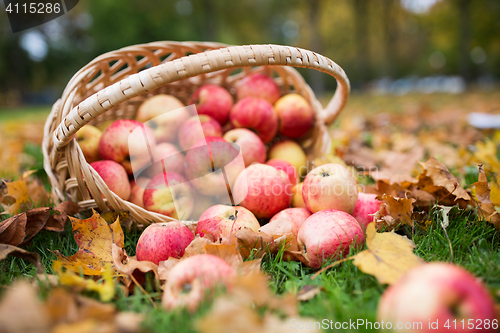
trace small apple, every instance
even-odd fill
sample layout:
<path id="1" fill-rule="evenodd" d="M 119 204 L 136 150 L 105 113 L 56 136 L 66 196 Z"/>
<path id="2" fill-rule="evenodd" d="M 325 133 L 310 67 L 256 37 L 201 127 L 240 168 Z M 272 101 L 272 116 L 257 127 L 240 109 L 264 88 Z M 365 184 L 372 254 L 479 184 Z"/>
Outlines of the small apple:
<path id="1" fill-rule="evenodd" d="M 243 207 L 237 206 L 215 205 L 206 210 L 199 219 L 196 229 L 195 234 L 202 237 L 207 233 L 216 241 L 223 239 L 230 239 L 231 235 L 234 235 L 237 230 L 244 227 L 249 228 L 256 232 L 259 230 L 260 225 L 253 213 Z"/>
<path id="2" fill-rule="evenodd" d="M 278 86 L 274 80 L 270 77 L 266 75 L 259 73 L 254 73 L 245 77 L 238 83 L 237 88 L 237 96 L 238 100 L 242 100 L 246 97 L 255 97 L 263 99 L 268 101 L 269 103 L 274 104 L 280 98 L 281 94 Z"/>
<path id="3" fill-rule="evenodd" d="M 287 94 L 278 100 L 275 105 L 275 109 L 278 115 L 279 121 L 279 133 L 291 138 L 297 138 L 307 133 L 312 127 L 314 120 L 314 113 L 311 107 L 305 98 L 297 94 Z"/>
<path id="4" fill-rule="evenodd" d="M 199 115 L 207 115 L 217 120 L 220 124 L 222 126 L 227 123 L 230 111 L 233 105 L 233 99 L 230 93 L 225 89 L 216 85 L 208 84 L 202 86 L 196 90 L 191 99 L 191 103 L 195 105 Z"/>
<path id="5" fill-rule="evenodd" d="M 231 189 L 238 174 L 244 169 L 244 163 L 238 148 L 218 137 L 207 137 L 194 144 L 187 153 L 185 158 L 186 174 L 190 182 L 197 191 L 204 195 L 211 195 L 215 196 L 222 195 L 228 195 L 228 189 L 227 184 Z"/>
<path id="6" fill-rule="evenodd" d="M 265 163 L 266 155 L 266 148 L 264 144 L 260 138 L 253 132 L 245 128 L 239 128 L 237 129 L 233 129 L 225 133 L 223 137 L 226 141 L 234 143 L 240 147 L 243 158 L 244 159 L 245 167 L 247 167 L 253 163 Z"/>
<path id="7" fill-rule="evenodd" d="M 290 183 L 294 186 L 297 184 L 299 179 L 297 171 L 294 166 L 293 166 L 288 162 L 284 160 L 278 159 L 272 159 L 265 163 L 266 164 L 276 168 L 276 169 L 285 171 L 289 177 Z"/>
<path id="8" fill-rule="evenodd" d="M 124 200 L 128 200 L 131 192 L 130 185 L 127 174 L 123 166 L 114 161 L 110 160 L 103 160 L 91 163 L 90 165 L 99 175 L 103 180 L 110 190 Z"/>
<path id="9" fill-rule="evenodd" d="M 302 191 L 303 199 L 308 209 L 314 213 L 327 209 L 334 209 L 343 211 L 352 214 L 357 203 L 358 193 L 357 184 L 351 172 L 345 167 L 339 164 L 332 163 L 317 167 L 310 172 L 306 177 L 303 183 Z"/>
<path id="10" fill-rule="evenodd" d="M 184 307 L 193 312 L 206 296 L 212 296 L 216 289 L 221 287 L 229 290 L 236 276 L 236 271 L 224 260 L 214 255 L 208 254 L 199 254 L 182 260 L 173 267 L 169 273 L 166 282 L 162 299 L 162 306 L 170 310 L 179 307 Z"/>
<path id="11" fill-rule="evenodd" d="M 152 130 L 157 142 L 175 142 L 179 128 L 191 115 L 189 109 L 181 102 L 177 98 L 173 96 L 163 94 L 159 94 L 152 97 L 143 102 L 139 107 L 136 117 L 136 120 L 143 123 Z"/>
<path id="12" fill-rule="evenodd" d="M 185 160 L 185 156 L 178 149 L 173 143 L 164 142 L 157 144 L 153 151 L 153 157 L 155 162 L 147 168 L 145 173 L 151 178 L 155 176 L 164 172 L 172 172 L 180 174 L 184 173 L 185 166 L 184 164 Z"/>
<path id="13" fill-rule="evenodd" d="M 264 164 L 255 164 L 246 168 L 238 177 L 234 185 L 234 196 L 238 198 L 244 198 L 240 205 L 248 209 L 258 218 L 270 218 L 277 213 L 282 210 L 289 207 L 291 202 L 291 184 L 288 175 L 283 171 Z M 248 192 L 246 196 L 241 193 Z"/>
<path id="14" fill-rule="evenodd" d="M 103 132 L 96 127 L 88 124 L 79 129 L 76 134 L 78 143 L 84 155 L 87 162 L 90 163 L 100 160 L 99 149 L 99 142 Z"/>
<path id="15" fill-rule="evenodd" d="M 489 292 L 469 271 L 450 263 L 435 262 L 423 264 L 412 269 L 393 285 L 389 286 L 382 296 L 379 302 L 377 315 L 378 321 L 383 320 L 387 325 L 391 325 L 395 332 L 467 332 L 479 331 L 486 332 L 498 332 L 498 326 L 494 327 L 493 322 L 498 323 L 495 313 L 495 307 Z M 404 327 L 401 323 L 414 323 L 409 327 Z"/>
<path id="16" fill-rule="evenodd" d="M 303 199 L 302 192 L 303 183 L 300 183 L 292 187 L 292 207 L 299 208 L 307 208 Z"/>
<path id="17" fill-rule="evenodd" d="M 165 261 L 170 257 L 179 258 L 183 256 L 186 248 L 194 239 L 193 233 L 184 225 L 176 221 L 165 223 L 153 223 L 146 228 L 141 235 L 137 243 L 136 251 L 137 261 L 149 261 L 158 265 L 160 261 Z"/>
<path id="18" fill-rule="evenodd" d="M 150 161 L 149 150 L 153 149 L 156 144 L 153 134 L 149 128 L 137 121 L 129 119 L 124 119 L 113 122 L 103 133 L 99 142 L 99 153 L 102 159 L 107 160 L 113 160 L 123 165 L 128 174 L 132 174 L 134 170 L 138 170 Z"/>
<path id="19" fill-rule="evenodd" d="M 270 142 L 276 135 L 278 128 L 278 117 L 272 105 L 268 102 L 266 100 L 253 97 L 246 97 L 236 103 L 231 110 L 230 117 L 231 124 L 236 128 L 247 128 L 253 130 L 261 138 L 264 143 Z"/>
<path id="20" fill-rule="evenodd" d="M 380 200 L 376 199 L 377 195 L 375 194 L 370 194 L 359 192 L 356 205 L 354 210 L 352 214 L 355 219 L 359 222 L 362 227 L 365 231 L 368 224 L 374 221 L 374 214 L 379 210 L 382 203 Z"/>
<path id="21" fill-rule="evenodd" d="M 206 115 L 201 115 L 197 116 L 194 116 L 188 119 L 180 128 L 178 134 L 178 140 L 179 144 L 184 151 L 186 151 L 192 147 L 196 142 L 206 137 L 222 137 L 222 130 L 221 126 L 218 121 L 211 117 Z M 201 123 L 201 129 L 199 128 Z"/>
<path id="22" fill-rule="evenodd" d="M 150 180 L 149 178 L 143 177 L 139 177 L 136 182 L 135 180 L 131 180 L 130 185 L 131 189 L 131 193 L 129 198 L 128 201 L 137 205 L 143 208 L 144 208 L 143 199 L 143 194 Z"/>
<path id="23" fill-rule="evenodd" d="M 270 235 L 283 235 L 292 234 L 296 236 L 304 222 L 312 215 L 306 208 L 288 208 L 278 213 L 272 217 L 270 221 L 259 229 L 259 231 L 264 232 Z"/>
<path id="24" fill-rule="evenodd" d="M 170 172 L 166 172 L 156 176 L 151 179 L 146 188 L 143 195 L 143 201 L 145 209 L 178 219 L 187 219 L 193 209 L 193 196 L 191 187 L 186 179 L 180 174 Z"/>
<path id="25" fill-rule="evenodd" d="M 299 176 L 305 176 L 307 173 L 307 159 L 306 155 L 304 151 L 300 145 L 294 141 L 290 140 L 284 140 L 274 144 L 269 150 L 268 155 L 268 160 L 275 159 L 279 159 L 284 160 L 288 162 L 295 167 L 297 171 Z"/>
<path id="26" fill-rule="evenodd" d="M 312 214 L 302 225 L 297 236 L 299 250 L 304 251 L 305 262 L 308 267 L 318 268 L 329 259 L 337 259 L 348 253 L 350 245 L 357 246 L 361 246 L 365 240 L 365 236 L 358 222 L 350 214 L 338 210 L 328 209 Z"/>

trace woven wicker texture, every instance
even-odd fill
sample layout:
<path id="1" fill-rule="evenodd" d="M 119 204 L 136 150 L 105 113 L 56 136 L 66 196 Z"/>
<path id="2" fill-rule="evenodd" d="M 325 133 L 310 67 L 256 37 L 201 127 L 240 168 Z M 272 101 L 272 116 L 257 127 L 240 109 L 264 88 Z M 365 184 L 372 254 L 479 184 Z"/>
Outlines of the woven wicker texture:
<path id="1" fill-rule="evenodd" d="M 192 93 L 203 84 L 210 83 L 223 86 L 234 96 L 237 82 L 251 72 L 261 71 L 275 78 L 283 94 L 293 92 L 300 94 L 309 101 L 316 115 L 313 132 L 300 142 L 311 158 L 331 151 L 331 141 L 326 126 L 334 121 L 346 103 L 350 89 L 347 77 L 342 69 L 330 59 L 310 51 L 293 47 L 273 45 L 228 46 L 216 43 L 190 42 L 157 42 L 128 47 L 99 56 L 75 74 L 66 87 L 61 98 L 54 105 L 45 125 L 43 142 L 44 166 L 50 180 L 54 197 L 58 200 L 73 200 L 84 208 L 97 207 L 102 210 L 129 211 L 134 219 L 141 224 L 172 221 L 170 217 L 148 211 L 120 198 L 110 191 L 99 175 L 87 163 L 73 135 L 85 124 L 97 124 L 113 120 L 135 118 L 138 107 L 145 99 L 160 93 L 172 94 L 187 104 Z M 331 75 L 337 79 L 337 89 L 332 99 L 324 109 L 302 77 L 293 67 L 313 68 Z"/>

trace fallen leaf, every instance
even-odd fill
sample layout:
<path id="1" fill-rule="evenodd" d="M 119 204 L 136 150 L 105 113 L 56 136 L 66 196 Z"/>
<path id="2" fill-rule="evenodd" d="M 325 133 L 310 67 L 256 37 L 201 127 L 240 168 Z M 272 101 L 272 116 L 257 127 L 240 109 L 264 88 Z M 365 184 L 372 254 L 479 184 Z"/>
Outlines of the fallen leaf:
<path id="1" fill-rule="evenodd" d="M 133 219 L 128 211 L 107 211 L 100 214 L 103 219 L 107 222 L 110 223 L 114 223 L 112 222 L 116 221 L 119 217 L 121 226 L 125 228 L 126 230 L 130 231 L 132 226 L 134 223 L 134 219 Z"/>
<path id="2" fill-rule="evenodd" d="M 19 245 L 22 242 L 26 235 L 25 230 L 27 221 L 27 217 L 25 213 L 23 213 L 14 216 L 6 220 L 0 222 L 0 243 L 5 244 Z"/>
<path id="3" fill-rule="evenodd" d="M 5 259 L 8 255 L 15 257 L 21 258 L 30 262 L 36 267 L 37 273 L 41 274 L 46 272 L 45 270 L 40 262 L 39 254 L 34 252 L 29 252 L 25 250 L 11 245 L 5 244 L 0 244 L 0 261 Z"/>
<path id="4" fill-rule="evenodd" d="M 86 275 L 101 275 L 106 264 L 113 264 L 112 245 L 113 244 L 123 247 L 124 236 L 118 220 L 111 225 L 104 221 L 97 212 L 93 211 L 93 216 L 84 220 L 70 217 L 74 234 L 75 240 L 79 247 L 79 249 L 77 253 L 67 258 L 62 255 L 57 251 L 53 252 L 66 269 L 82 273 Z"/>
<path id="5" fill-rule="evenodd" d="M 48 196 L 47 191 L 40 189 L 40 184 L 35 180 L 30 180 L 30 175 L 36 171 L 34 170 L 24 172 L 20 179 L 12 182 L 5 182 L 6 188 L 6 194 L 3 196 L 14 200 L 14 202 L 10 204 L 2 204 L 5 210 L 2 214 L 16 215 L 20 210 L 25 210 L 28 203 L 32 202 L 42 204 L 46 203 Z M 30 197 L 31 193 L 28 190 L 33 190 L 33 197 Z M 2 198 L 2 203 L 5 198 Z"/>
<path id="6" fill-rule="evenodd" d="M 156 279 L 159 280 L 158 267 L 155 263 L 148 261 L 138 261 L 135 256 L 131 257 L 128 256 L 123 248 L 112 243 L 112 255 L 114 266 L 117 271 L 125 276 L 124 284 L 129 288 L 134 280 L 140 283 L 146 280 L 145 273 L 152 272 L 154 273 Z"/>
<path id="7" fill-rule="evenodd" d="M 322 289 L 321 287 L 312 285 L 305 285 L 298 291 L 297 296 L 296 295 L 298 301 L 307 301 L 314 298 L 316 296 L 320 293 L 321 293 Z"/>
<path id="8" fill-rule="evenodd" d="M 263 232 L 256 232 L 248 228 L 242 228 L 235 233 L 235 236 L 238 242 L 240 252 L 244 258 L 248 258 L 252 254 L 256 258 L 262 257 L 266 253 L 274 253 L 278 251 L 279 247 L 275 242 L 273 236 L 267 234 Z"/>
<path id="9" fill-rule="evenodd" d="M 494 205 L 490 198 L 490 190 L 485 172 L 482 163 L 479 167 L 479 174 L 478 181 L 471 185 L 475 185 L 475 194 L 478 201 L 478 205 L 479 211 L 483 216 L 485 220 L 491 223 L 500 231 L 500 214 L 496 210 Z"/>
<path id="10" fill-rule="evenodd" d="M 376 198 L 382 201 L 379 211 L 374 214 L 375 222 L 378 230 L 390 231 L 402 224 L 413 226 L 412 214 L 413 212 L 413 204 L 416 200 L 412 198 L 396 198 L 387 194 L 385 194 Z"/>
<path id="11" fill-rule="evenodd" d="M 412 252 L 415 247 L 414 243 L 405 236 L 404 237 L 392 232 L 377 233 L 374 224 L 369 224 L 366 231 L 367 235 L 366 241 L 368 249 L 361 252 L 353 256 L 354 261 L 353 264 L 357 266 L 362 272 L 375 276 L 380 284 L 392 284 L 399 280 L 400 277 L 410 269 L 425 262 Z"/>
<path id="12" fill-rule="evenodd" d="M 73 202 L 69 201 L 64 201 L 57 205 L 54 209 L 54 214 L 51 214 L 45 226 L 45 229 L 51 231 L 62 232 L 66 225 L 68 220 L 68 216 L 77 214 L 81 209 L 79 205 Z"/>

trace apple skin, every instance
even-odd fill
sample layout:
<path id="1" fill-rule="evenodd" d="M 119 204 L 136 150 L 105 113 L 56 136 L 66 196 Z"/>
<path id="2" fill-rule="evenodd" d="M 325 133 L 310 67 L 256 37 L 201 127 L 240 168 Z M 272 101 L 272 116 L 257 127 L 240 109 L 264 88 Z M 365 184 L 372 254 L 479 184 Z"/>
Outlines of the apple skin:
<path id="1" fill-rule="evenodd" d="M 283 140 L 272 145 L 268 153 L 268 160 L 276 159 L 280 159 L 288 162 L 295 167 L 297 171 L 299 176 L 305 176 L 307 173 L 307 159 L 306 155 L 304 151 L 300 145 L 294 141 L 290 140 Z"/>
<path id="2" fill-rule="evenodd" d="M 247 97 L 256 97 L 267 101 L 274 105 L 281 95 L 279 88 L 275 81 L 270 77 L 266 75 L 259 73 L 254 73 L 245 77 L 238 83 L 237 88 L 237 99 L 241 100 Z"/>
<path id="3" fill-rule="evenodd" d="M 219 137 L 206 137 L 193 145 L 186 155 L 185 161 L 186 169 L 186 175 L 190 182 L 197 191 L 204 195 L 228 195 L 228 190 L 225 179 L 221 171 L 224 166 L 228 182 L 231 189 L 237 176 L 244 169 L 243 161 L 241 161 L 241 168 L 232 164 L 228 167 L 228 163 L 234 160 L 239 155 L 239 150 L 230 143 Z M 216 171 L 212 172 L 212 163 Z"/>
<path id="4" fill-rule="evenodd" d="M 112 160 L 122 164 L 128 174 L 132 174 L 133 168 L 138 170 L 149 161 L 148 145 L 153 149 L 156 145 L 156 141 L 152 132 L 148 127 L 137 121 L 129 119 L 122 119 L 114 122 L 103 132 L 99 142 L 99 153 L 102 159 L 107 160 Z M 134 130 L 142 125 L 147 137 L 144 139 L 142 132 L 134 132 Z M 135 140 L 130 140 L 132 134 L 134 136 L 138 133 L 142 136 Z M 134 155 L 135 162 L 131 163 L 131 150 Z M 134 146 L 129 146 L 129 139 Z"/>
<path id="5" fill-rule="evenodd" d="M 491 327 L 491 322 L 496 319 L 494 303 L 486 288 L 471 274 L 467 270 L 450 263 L 435 262 L 418 266 L 410 270 L 397 282 L 386 289 L 378 304 L 377 319 L 386 322 L 392 322 L 392 327 L 396 328 L 395 332 L 471 332 L 476 330 L 467 328 L 468 319 L 473 319 L 474 327 L 479 324 L 479 320 L 483 323 L 481 331 L 486 332 L 498 332 Z M 398 322 L 423 322 L 420 329 L 398 330 L 396 326 Z M 429 328 L 429 324 L 438 321 L 438 330 Z M 484 320 L 490 320 L 490 329 L 484 329 Z M 449 329 L 444 326 L 449 319 Z M 461 319 L 465 319 L 463 329 Z M 456 318 L 456 328 L 453 322 Z"/>
<path id="6" fill-rule="evenodd" d="M 123 166 L 114 161 L 110 160 L 104 160 L 91 163 L 90 166 L 98 173 L 110 190 L 124 200 L 128 200 L 131 192 L 130 185 L 127 174 Z"/>
<path id="7" fill-rule="evenodd" d="M 369 223 L 373 222 L 374 218 L 373 214 L 379 211 L 382 201 L 376 199 L 377 195 L 375 194 L 370 194 L 359 192 L 356 205 L 354 210 L 352 214 L 354 218 L 358 221 L 365 231 Z"/>
<path id="8" fill-rule="evenodd" d="M 77 141 L 86 159 L 87 163 L 91 163 L 100 160 L 99 149 L 99 142 L 102 135 L 102 131 L 96 127 L 88 124 L 84 126 L 76 133 Z"/>
<path id="9" fill-rule="evenodd" d="M 280 211 L 289 207 L 291 203 L 291 184 L 287 174 L 283 171 L 264 164 L 255 164 L 246 168 L 238 177 L 234 185 L 234 197 L 239 198 L 244 198 L 240 205 L 248 209 L 258 218 L 270 218 Z M 246 197 L 242 194 L 248 190 Z"/>
<path id="10" fill-rule="evenodd" d="M 160 94 L 152 97 L 143 102 L 139 107 L 136 117 L 136 120 L 142 123 L 147 123 L 147 126 L 152 129 L 155 138 L 158 143 L 163 142 L 175 142 L 179 128 L 191 115 L 188 109 L 175 97 L 170 95 Z M 150 121 L 155 118 L 155 120 Z"/>
<path id="11" fill-rule="evenodd" d="M 203 237 L 207 232 L 216 241 L 223 239 L 229 239 L 238 230 L 244 227 L 249 228 L 256 232 L 260 229 L 260 225 L 253 213 L 244 207 L 238 206 L 214 205 L 206 210 L 201 216 L 195 230 L 195 234 Z"/>
<path id="12" fill-rule="evenodd" d="M 174 222 L 162 223 L 153 223 L 146 228 L 141 235 L 137 243 L 136 252 L 137 260 L 142 261 L 149 261 L 158 265 L 160 261 L 164 261 L 171 257 L 178 258 L 182 257 L 186 248 L 194 239 L 193 233 L 185 226 L 179 222 L 173 221 Z"/>
<path id="13" fill-rule="evenodd" d="M 178 134 L 178 141 L 181 148 L 186 151 L 190 148 L 198 141 L 203 138 L 199 136 L 203 135 L 206 137 L 222 137 L 223 132 L 221 126 L 218 121 L 211 117 L 207 115 L 201 115 L 197 116 L 194 116 L 188 119 L 180 128 Z M 202 124 L 201 125 L 202 133 L 199 133 L 199 127 L 198 123 Z"/>
<path id="14" fill-rule="evenodd" d="M 196 90 L 191 99 L 191 103 L 195 105 L 199 115 L 207 115 L 217 120 L 221 126 L 225 125 L 228 120 L 229 114 L 234 103 L 231 94 L 225 89 L 216 85 L 208 84 L 202 86 Z"/>
<path id="15" fill-rule="evenodd" d="M 292 187 L 292 207 L 297 208 L 307 208 L 303 199 L 302 192 L 303 183 L 300 183 Z"/>
<path id="16" fill-rule="evenodd" d="M 253 97 L 246 97 L 236 103 L 231 110 L 230 117 L 231 124 L 236 128 L 247 128 L 253 130 L 260 138 L 265 143 L 270 142 L 276 135 L 278 128 L 278 117 L 272 105 L 268 102 L 266 100 Z"/>
<path id="17" fill-rule="evenodd" d="M 130 181 L 131 192 L 130 196 L 128 200 L 129 201 L 143 208 L 144 208 L 143 199 L 143 194 L 150 180 L 149 178 L 143 177 L 139 177 L 136 183 L 135 179 Z"/>
<path id="18" fill-rule="evenodd" d="M 299 179 L 298 174 L 294 166 L 293 166 L 288 162 L 284 160 L 278 159 L 272 159 L 268 161 L 267 160 L 266 164 L 276 168 L 276 169 L 281 170 L 282 170 L 287 173 L 288 176 L 291 184 L 294 186 L 298 183 Z"/>
<path id="19" fill-rule="evenodd" d="M 308 132 L 312 128 L 314 120 L 314 113 L 311 107 L 305 98 L 297 94 L 289 94 L 282 97 L 276 102 L 275 107 L 279 120 L 279 133 L 290 138 L 297 138 L 302 136 Z"/>
<path id="20" fill-rule="evenodd" d="M 329 259 L 338 259 L 348 253 L 350 245 L 361 246 L 365 240 L 365 236 L 358 222 L 349 214 L 338 210 L 328 209 L 312 214 L 302 225 L 297 236 L 299 250 L 303 250 L 307 261 L 306 265 L 314 268 L 318 268 Z"/>
<path id="21" fill-rule="evenodd" d="M 288 208 L 278 213 L 272 217 L 270 221 L 259 229 L 259 231 L 264 232 L 270 235 L 279 235 L 292 234 L 296 236 L 304 222 L 312 215 L 306 208 Z"/>
<path id="22" fill-rule="evenodd" d="M 185 161 L 185 156 L 179 150 L 175 145 L 167 142 L 163 142 L 158 144 L 157 144 L 153 151 L 154 160 L 157 161 L 152 165 L 151 165 L 145 170 L 145 174 L 149 177 L 152 178 L 159 174 L 163 173 L 164 171 L 178 173 L 183 175 L 185 167 L 184 163 Z M 165 166 L 165 171 L 162 167 Z M 163 160 L 164 163 L 160 162 Z"/>
<path id="23" fill-rule="evenodd" d="M 236 129 L 233 129 L 225 133 L 223 137 L 226 141 L 234 143 L 240 147 L 243 157 L 246 168 L 253 163 L 265 163 L 266 157 L 266 148 L 264 144 L 260 138 L 253 132 L 245 128 L 240 128 Z"/>
<path id="24" fill-rule="evenodd" d="M 206 296 L 211 296 L 219 286 L 229 290 L 236 276 L 236 271 L 224 260 L 214 255 L 208 254 L 199 254 L 182 260 L 175 265 L 168 274 L 167 281 L 164 287 L 164 291 L 162 301 L 162 306 L 170 310 L 179 307 L 184 307 L 192 313 Z"/>
<path id="25" fill-rule="evenodd" d="M 145 209 L 155 212 L 177 219 L 187 219 L 193 209 L 193 195 L 191 187 L 185 178 L 180 174 L 169 172 L 165 172 L 152 178 L 143 194 L 143 203 Z M 174 202 L 174 195 L 177 202 L 177 206 L 181 209 L 180 216 L 176 210 Z M 178 185 L 176 188 L 175 193 L 173 193 L 170 186 Z"/>
<path id="26" fill-rule="evenodd" d="M 317 167 L 310 172 L 306 177 L 303 183 L 302 191 L 303 199 L 308 209 L 314 213 L 327 209 L 334 209 L 343 211 L 352 214 L 357 203 L 358 194 L 357 183 L 351 172 L 345 167 L 339 164 L 332 163 Z"/>

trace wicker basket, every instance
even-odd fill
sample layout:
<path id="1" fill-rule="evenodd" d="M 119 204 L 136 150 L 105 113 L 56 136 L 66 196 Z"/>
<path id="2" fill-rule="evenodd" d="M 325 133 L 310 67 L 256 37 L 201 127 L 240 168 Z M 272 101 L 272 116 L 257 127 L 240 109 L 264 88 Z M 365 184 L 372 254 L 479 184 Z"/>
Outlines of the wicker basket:
<path id="1" fill-rule="evenodd" d="M 168 222 L 174 219 L 163 215 L 151 212 L 120 198 L 110 191 L 99 175 L 87 163 L 73 135 L 87 123 L 96 125 L 111 120 L 134 118 L 139 105 L 146 99 L 160 93 L 172 94 L 187 104 L 192 93 L 203 84 L 210 83 L 221 85 L 234 95 L 236 82 L 249 73 L 261 70 L 274 77 L 283 94 L 293 91 L 309 100 L 315 114 L 314 130 L 301 143 L 310 158 L 330 152 L 331 140 L 326 126 L 333 122 L 347 101 L 350 88 L 348 79 L 342 69 L 331 60 L 313 52 L 294 47 L 271 45 L 228 46 L 217 43 L 189 42 L 156 42 L 128 47 L 101 55 L 84 67 L 72 77 L 59 100 L 53 106 L 45 125 L 43 142 L 44 168 L 51 182 L 53 195 L 58 201 L 69 200 L 76 202 L 83 208 L 98 208 L 103 211 L 110 209 L 118 211 L 128 211 L 137 222 L 146 225 L 152 222 Z M 316 69 L 334 76 L 338 83 L 336 93 L 324 110 L 313 92 L 301 76 L 292 66 Z"/>

